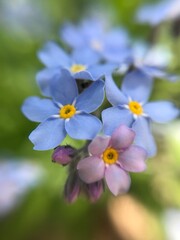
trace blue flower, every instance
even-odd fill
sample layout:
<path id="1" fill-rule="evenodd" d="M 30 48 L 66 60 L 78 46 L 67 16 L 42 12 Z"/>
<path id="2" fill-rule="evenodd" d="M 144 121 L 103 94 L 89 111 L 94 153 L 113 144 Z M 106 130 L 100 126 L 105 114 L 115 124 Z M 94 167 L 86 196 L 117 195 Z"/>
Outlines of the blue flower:
<path id="1" fill-rule="evenodd" d="M 39 59 L 44 63 L 47 68 L 41 71 L 37 75 L 37 81 L 40 88 L 42 92 L 45 96 L 49 96 L 49 84 L 52 79 L 55 75 L 61 75 L 61 69 L 64 68 L 68 70 L 74 78 L 78 79 L 89 80 L 95 81 L 104 75 L 109 74 L 116 68 L 116 64 L 108 63 L 110 64 L 98 64 L 99 57 L 96 53 L 89 49 L 83 49 L 74 51 L 70 56 L 60 48 L 56 43 L 52 42 L 47 42 L 44 46 L 38 53 Z"/>
<path id="2" fill-rule="evenodd" d="M 29 138 L 34 145 L 34 150 L 46 150 L 51 149 L 59 145 L 68 133 L 72 138 L 79 139 L 93 139 L 100 130 L 102 126 L 101 121 L 96 117 L 90 114 L 89 114 L 97 109 L 101 104 L 103 100 L 104 96 L 104 83 L 102 80 L 98 80 L 93 83 L 85 90 L 79 95 L 78 94 L 77 85 L 75 80 L 66 69 L 62 69 L 60 78 L 58 75 L 51 83 L 50 86 L 52 100 L 48 99 L 41 99 L 37 97 L 30 97 L 23 103 L 22 110 L 25 116 L 29 119 L 36 122 L 41 122 L 41 124 L 30 134 Z"/>
<path id="3" fill-rule="evenodd" d="M 180 111 L 174 107 L 172 103 L 167 101 L 151 102 L 147 103 L 147 101 L 151 92 L 153 82 L 150 77 L 139 70 L 135 70 L 126 75 L 122 83 L 122 91 L 117 87 L 110 75 L 106 79 L 106 94 L 109 101 L 113 106 L 113 107 L 107 109 L 102 112 L 102 116 L 104 127 L 104 131 L 107 135 L 111 135 L 114 130 L 121 124 L 125 124 L 132 127 L 136 133 L 135 143 L 140 146 L 146 149 L 149 156 L 155 155 L 156 151 L 156 146 L 153 137 L 151 133 L 150 126 L 151 121 L 154 121 L 158 123 L 165 123 L 170 121 L 177 117 Z"/>
<path id="4" fill-rule="evenodd" d="M 145 44 L 141 42 L 138 42 L 133 45 L 131 53 L 131 57 L 126 61 L 125 66 L 125 71 L 131 67 L 132 66 L 137 69 L 138 69 L 148 75 L 153 79 L 155 78 L 166 79 L 173 82 L 179 80 L 180 80 L 180 76 L 173 74 L 171 74 L 167 73 L 166 68 L 170 60 L 171 54 L 169 50 L 169 49 L 163 47 L 157 46 L 149 47 Z"/>
<path id="5" fill-rule="evenodd" d="M 106 23 L 97 19 L 94 18 L 90 19 L 86 19 L 77 26 L 70 23 L 65 23 L 60 31 L 60 35 L 64 42 L 68 44 L 71 48 L 76 49 L 89 49 L 93 50 L 101 56 L 101 58 L 111 61 L 121 63 L 125 61 L 129 56 L 130 53 L 128 48 L 129 40 L 127 32 L 123 29 L 119 27 L 113 29 L 109 31 L 106 28 Z"/>
<path id="6" fill-rule="evenodd" d="M 162 22 L 173 19 L 175 19 L 180 16 L 180 1 L 178 0 L 168 0 L 164 1 L 165 0 L 161 1 L 156 4 L 150 5 L 148 4 L 143 6 L 138 10 L 137 15 L 136 17 L 139 22 L 144 23 L 148 23 L 151 25 L 155 26 L 161 23 Z"/>

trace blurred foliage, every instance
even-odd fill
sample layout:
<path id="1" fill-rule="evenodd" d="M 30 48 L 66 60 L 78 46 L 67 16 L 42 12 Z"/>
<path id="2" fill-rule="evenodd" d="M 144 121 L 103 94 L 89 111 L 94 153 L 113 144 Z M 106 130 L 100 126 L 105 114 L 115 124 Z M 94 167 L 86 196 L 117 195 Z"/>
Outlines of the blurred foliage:
<path id="1" fill-rule="evenodd" d="M 17 240 L 30 239 L 60 239 L 65 240 L 112 239 L 119 239 L 110 222 L 106 207 L 108 193 L 96 204 L 90 204 L 83 196 L 73 205 L 66 204 L 62 196 L 63 186 L 66 176 L 66 170 L 58 165 L 51 163 L 51 151 L 41 152 L 33 151 L 32 145 L 28 139 L 28 135 L 37 124 L 28 121 L 22 114 L 20 109 L 25 98 L 32 95 L 40 95 L 35 79 L 36 72 L 43 67 L 37 59 L 36 53 L 45 41 L 52 39 L 59 41 L 58 33 L 60 25 L 67 20 L 75 22 L 90 14 L 91 10 L 96 9 L 96 13 L 105 14 L 111 17 L 113 24 L 122 25 L 128 30 L 132 40 L 139 39 L 150 41 L 153 30 L 148 25 L 142 25 L 134 23 L 134 15 L 137 8 L 142 4 L 154 1 L 110 0 L 89 1 L 83 0 L 38 0 L 16 0 L 12 1 L 0 0 L 0 44 L 1 48 L 0 55 L 0 107 L 1 111 L 0 124 L 0 150 L 2 156 L 10 157 L 15 156 L 28 158 L 40 165 L 46 170 L 46 175 L 40 185 L 26 195 L 24 199 L 20 199 L 19 204 L 15 210 L 0 220 L 0 240 L 11 239 Z M 176 129 L 180 129 L 179 122 L 167 126 L 155 127 L 154 131 L 157 139 L 159 152 L 156 158 L 149 160 L 147 172 L 140 174 L 132 174 L 132 186 L 130 192 L 135 197 L 148 209 L 154 213 L 160 223 L 161 214 L 164 208 L 172 206 L 180 207 L 180 163 L 179 138 L 176 138 Z M 180 73 L 180 37 L 174 38 L 171 33 L 171 25 L 167 23 L 156 29 L 156 41 L 172 47 L 173 59 L 169 69 Z M 168 99 L 174 101 L 180 108 L 180 82 L 172 83 L 159 79 L 155 84 L 152 100 Z M 79 148 L 82 142 L 74 143 Z M 73 143 L 68 138 L 65 143 Z M 105 228 L 107 233 L 103 236 Z M 28 12 L 23 13 L 23 9 Z"/>

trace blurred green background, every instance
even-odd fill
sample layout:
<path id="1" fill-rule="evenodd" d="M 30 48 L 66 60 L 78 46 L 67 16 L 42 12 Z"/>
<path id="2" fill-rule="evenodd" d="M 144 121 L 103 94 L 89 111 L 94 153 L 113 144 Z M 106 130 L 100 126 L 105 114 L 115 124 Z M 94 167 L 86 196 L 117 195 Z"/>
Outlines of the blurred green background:
<path id="1" fill-rule="evenodd" d="M 66 169 L 51 162 L 51 151 L 39 152 L 32 149 L 32 145 L 28 138 L 29 133 L 35 128 L 36 124 L 29 121 L 22 115 L 20 108 L 25 98 L 32 95 L 40 95 L 35 79 L 36 72 L 43 67 L 38 60 L 36 55 L 37 51 L 45 41 L 50 40 L 60 41 L 58 34 L 60 25 L 66 20 L 75 22 L 90 15 L 93 11 L 102 16 L 106 16 L 112 20 L 112 25 L 122 25 L 127 29 L 133 41 L 140 39 L 148 42 L 153 31 L 150 26 L 137 24 L 133 19 L 137 8 L 146 2 L 154 2 L 141 0 L 110 0 L 50 0 L 0 0 L 0 90 L 0 158 L 1 162 L 16 161 L 31 164 L 37 166 L 41 169 L 36 183 L 16 199 L 16 204 L 6 214 L 0 215 L 0 239 L 29 240 L 33 239 L 70 240 L 117 240 L 121 239 L 130 240 L 161 240 L 168 239 L 168 230 L 171 226 L 170 219 L 178 214 L 180 223 L 180 123 L 179 119 L 165 126 L 154 126 L 154 131 L 158 145 L 158 156 L 148 161 L 148 170 L 141 174 L 132 174 L 132 184 L 129 194 L 114 199 L 108 192 L 95 204 L 89 203 L 87 199 L 82 197 L 75 203 L 70 205 L 65 202 L 63 196 L 63 187 L 66 177 Z M 156 42 L 169 47 L 174 55 L 169 67 L 170 70 L 180 74 L 180 36 L 175 38 L 171 33 L 172 23 L 164 23 L 159 26 L 156 33 Z M 166 99 L 172 101 L 179 107 L 180 105 L 180 82 L 173 83 L 163 80 L 156 80 L 152 100 Z M 0 201 L 6 194 L 6 188 L 1 188 L 0 193 Z M 11 175 L 15 173 L 16 169 L 11 169 Z M 13 201 L 11 195 L 6 198 Z M 8 178 L 3 181 L 9 182 Z"/>

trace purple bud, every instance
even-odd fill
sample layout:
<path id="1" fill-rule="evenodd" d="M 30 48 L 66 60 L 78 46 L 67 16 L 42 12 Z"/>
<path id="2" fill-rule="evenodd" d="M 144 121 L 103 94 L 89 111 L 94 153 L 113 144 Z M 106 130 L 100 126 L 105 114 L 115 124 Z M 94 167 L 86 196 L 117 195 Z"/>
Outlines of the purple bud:
<path id="1" fill-rule="evenodd" d="M 64 196 L 66 200 L 68 203 L 72 203 L 75 202 L 78 197 L 80 193 L 80 182 L 79 178 L 76 173 L 74 174 L 70 174 L 67 179 L 64 190 Z"/>
<path id="2" fill-rule="evenodd" d="M 93 202 L 96 202 L 100 197 L 104 191 L 104 184 L 102 180 L 100 181 L 98 181 L 94 183 L 88 184 L 86 184 L 86 189 L 87 187 L 86 191 L 90 200 Z"/>
<path id="3" fill-rule="evenodd" d="M 73 155 L 75 151 L 75 149 L 68 145 L 66 146 L 59 146 L 56 148 L 55 149 L 52 155 L 52 161 L 55 162 L 60 163 L 58 164 L 66 165 L 71 162 Z"/>

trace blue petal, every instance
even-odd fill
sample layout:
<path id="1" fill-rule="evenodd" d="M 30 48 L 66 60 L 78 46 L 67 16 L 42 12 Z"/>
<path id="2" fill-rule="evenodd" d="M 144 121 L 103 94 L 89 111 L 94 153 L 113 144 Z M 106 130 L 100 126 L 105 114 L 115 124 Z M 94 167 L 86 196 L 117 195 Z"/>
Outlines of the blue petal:
<path id="1" fill-rule="evenodd" d="M 56 43 L 52 42 L 47 42 L 42 49 L 38 52 L 38 56 L 42 63 L 43 63 L 48 67 L 57 67 L 59 66 L 66 67 L 70 65 L 71 65 L 71 61 L 69 57 Z"/>
<path id="2" fill-rule="evenodd" d="M 70 74 L 68 70 L 64 69 L 61 70 L 61 75 L 56 75 L 53 80 L 50 84 L 51 95 L 55 101 L 56 101 L 64 105 L 68 104 L 72 104 L 72 103 L 76 97 L 77 97 L 78 93 L 77 85 L 75 80 Z"/>
<path id="3" fill-rule="evenodd" d="M 141 67 L 142 72 L 143 71 L 150 76 L 154 78 L 159 78 L 166 79 L 170 81 L 174 82 L 180 79 L 180 76 L 175 75 L 173 74 L 169 74 L 165 71 L 159 68 L 154 66 L 150 66 L 144 65 L 145 66 Z"/>
<path id="4" fill-rule="evenodd" d="M 148 155 L 148 157 L 152 157 L 156 155 L 157 149 L 156 144 L 150 130 L 150 124 L 147 118 L 140 117 L 133 123 L 132 128 L 135 132 L 136 134 L 134 142 L 137 145 L 143 148 L 147 151 Z"/>
<path id="5" fill-rule="evenodd" d="M 66 133 L 64 125 L 64 120 L 63 120 L 59 118 L 49 118 L 43 122 L 30 134 L 29 138 L 34 145 L 34 149 L 37 150 L 47 150 L 52 149 L 58 146 L 66 136 Z"/>
<path id="6" fill-rule="evenodd" d="M 102 111 L 102 113 L 103 129 L 105 134 L 110 135 L 112 134 L 114 130 L 122 124 L 126 124 L 124 125 L 129 126 L 132 124 L 133 120 L 133 116 L 130 112 L 129 110 L 125 109 L 121 109 L 118 107 L 112 107 L 107 109 L 106 109 Z"/>
<path id="7" fill-rule="evenodd" d="M 86 80 L 90 80 L 94 81 L 97 79 L 94 79 L 90 72 L 86 70 L 85 71 L 81 71 L 73 74 L 73 77 L 76 79 Z"/>
<path id="8" fill-rule="evenodd" d="M 50 82 L 53 78 L 56 75 L 60 75 L 61 73 L 61 69 L 59 68 L 48 68 L 41 70 L 36 76 L 36 78 L 38 85 L 39 86 L 41 91 L 43 95 L 49 97 L 51 96 L 50 89 Z"/>
<path id="9" fill-rule="evenodd" d="M 128 103 L 128 99 L 127 98 L 118 88 L 113 80 L 111 75 L 107 75 L 109 76 L 106 76 L 105 87 L 106 85 L 106 94 L 107 98 L 112 105 L 115 106 L 122 104 L 126 104 Z"/>
<path id="10" fill-rule="evenodd" d="M 72 54 L 72 58 L 75 64 L 82 64 L 88 66 L 93 65 L 91 64 L 96 64 L 100 59 L 100 55 L 95 52 L 89 49 L 80 49 L 82 50 L 76 49 L 78 50 L 74 50 Z"/>
<path id="11" fill-rule="evenodd" d="M 102 124 L 100 120 L 96 117 L 92 115 L 85 113 L 80 113 L 82 114 L 78 114 L 71 118 L 70 119 L 69 121 L 65 121 L 65 127 L 67 132 L 72 138 L 79 139 L 93 139 L 101 129 L 102 128 Z"/>
<path id="12" fill-rule="evenodd" d="M 22 107 L 22 111 L 25 116 L 32 121 L 39 122 L 41 122 L 50 117 L 51 115 L 59 113 L 58 112 L 58 108 L 54 105 L 52 101 L 48 99 L 41 99 L 38 97 L 30 97 L 25 100 L 23 105 Z"/>
<path id="13" fill-rule="evenodd" d="M 85 113 L 90 113 L 96 110 L 102 103 L 104 99 L 104 83 L 102 80 L 98 80 L 93 83 L 78 96 L 77 99 L 76 106 L 78 110 L 81 110 L 87 112 Z"/>
<path id="14" fill-rule="evenodd" d="M 104 58 L 108 60 L 109 61 L 119 64 L 125 64 L 129 61 L 131 60 L 132 63 L 132 51 L 131 49 L 127 47 L 123 47 L 116 49 L 112 48 L 114 49 L 108 47 L 108 48 L 105 49 L 103 53 Z"/>
<path id="15" fill-rule="evenodd" d="M 127 45 L 127 44 L 129 40 L 127 33 L 124 29 L 120 28 L 115 28 L 113 29 L 107 33 L 105 40 L 105 44 L 107 47 L 111 47 L 115 49 L 120 48 L 118 47 L 122 47 L 126 45 Z"/>
<path id="16" fill-rule="evenodd" d="M 94 80 L 95 78 L 95 80 L 100 78 L 106 75 L 108 75 L 112 74 L 112 73 L 115 69 L 116 67 L 117 69 L 117 64 L 112 64 L 108 63 L 106 64 L 97 64 L 89 67 L 88 70 L 91 74 L 93 78 Z"/>
<path id="17" fill-rule="evenodd" d="M 144 112 L 154 121 L 160 123 L 165 123 L 170 121 L 174 119 L 179 115 L 180 111 L 176 108 L 175 107 L 171 102 L 165 101 L 161 101 L 157 102 L 153 102 L 147 103 L 144 107 Z"/>
<path id="18" fill-rule="evenodd" d="M 80 29 L 77 27 L 69 23 L 65 23 L 60 32 L 61 37 L 67 44 L 73 48 L 79 48 L 83 46 L 84 46 L 84 40 L 81 35 L 80 33 Z"/>
<path id="19" fill-rule="evenodd" d="M 124 93 L 133 100 L 138 101 L 144 103 L 148 100 L 150 94 L 152 89 L 153 81 L 147 74 L 143 73 L 140 69 L 136 69 L 126 75 L 122 83 L 122 89 L 123 93 Z"/>

